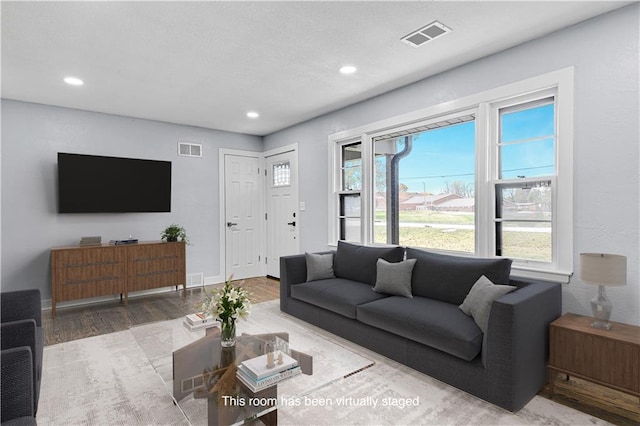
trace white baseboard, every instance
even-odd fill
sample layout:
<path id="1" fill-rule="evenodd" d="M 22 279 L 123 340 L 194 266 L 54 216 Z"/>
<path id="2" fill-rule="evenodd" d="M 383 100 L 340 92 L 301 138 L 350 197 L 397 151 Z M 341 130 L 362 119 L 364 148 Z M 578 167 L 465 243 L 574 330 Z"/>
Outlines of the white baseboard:
<path id="1" fill-rule="evenodd" d="M 219 276 L 207 277 L 205 278 L 204 283 L 206 285 L 211 285 L 223 283 L 225 282 L 225 278 L 221 275 L 217 275 Z"/>

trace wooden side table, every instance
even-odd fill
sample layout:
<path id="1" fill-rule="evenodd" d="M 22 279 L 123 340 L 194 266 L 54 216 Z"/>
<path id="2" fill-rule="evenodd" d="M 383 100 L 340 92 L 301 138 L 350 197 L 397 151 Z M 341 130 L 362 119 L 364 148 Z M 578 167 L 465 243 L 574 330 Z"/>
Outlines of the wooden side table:
<path id="1" fill-rule="evenodd" d="M 570 375 L 640 397 L 640 327 L 611 321 L 612 328 L 607 330 L 590 327 L 594 318 L 567 313 L 550 324 L 550 357 L 548 366 L 550 375 L 550 390 L 553 394 L 555 371 Z"/>

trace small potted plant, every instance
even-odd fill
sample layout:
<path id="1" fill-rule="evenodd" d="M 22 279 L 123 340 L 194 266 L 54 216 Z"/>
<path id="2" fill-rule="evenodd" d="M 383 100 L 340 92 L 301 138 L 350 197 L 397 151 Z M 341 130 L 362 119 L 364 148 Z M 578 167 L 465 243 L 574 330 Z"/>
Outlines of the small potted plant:
<path id="1" fill-rule="evenodd" d="M 172 242 L 182 241 L 183 242 L 188 243 L 188 239 L 184 228 L 176 224 L 172 224 L 166 228 L 161 234 L 161 238 L 163 241 Z"/>

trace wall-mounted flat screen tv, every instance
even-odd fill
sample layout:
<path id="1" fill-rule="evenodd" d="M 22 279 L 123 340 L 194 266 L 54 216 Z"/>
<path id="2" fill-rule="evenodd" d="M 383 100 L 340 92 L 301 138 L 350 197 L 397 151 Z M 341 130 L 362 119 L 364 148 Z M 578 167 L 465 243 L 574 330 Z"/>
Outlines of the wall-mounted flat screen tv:
<path id="1" fill-rule="evenodd" d="M 66 153 L 58 153 L 58 212 L 63 213 L 114 213 L 137 212 L 171 212 L 171 161 L 163 161 Z"/>

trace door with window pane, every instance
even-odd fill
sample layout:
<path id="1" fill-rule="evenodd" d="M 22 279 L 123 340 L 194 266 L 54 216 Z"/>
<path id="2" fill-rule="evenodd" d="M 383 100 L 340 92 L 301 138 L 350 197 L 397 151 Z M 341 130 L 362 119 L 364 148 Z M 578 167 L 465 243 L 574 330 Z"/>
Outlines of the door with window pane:
<path id="1" fill-rule="evenodd" d="M 291 255 L 299 253 L 299 242 L 298 237 L 300 224 L 298 214 L 298 197 L 296 156 L 294 151 L 283 153 L 266 157 L 266 167 L 267 203 L 266 208 L 267 230 L 267 275 L 279 278 L 279 260 L 281 256 Z"/>

